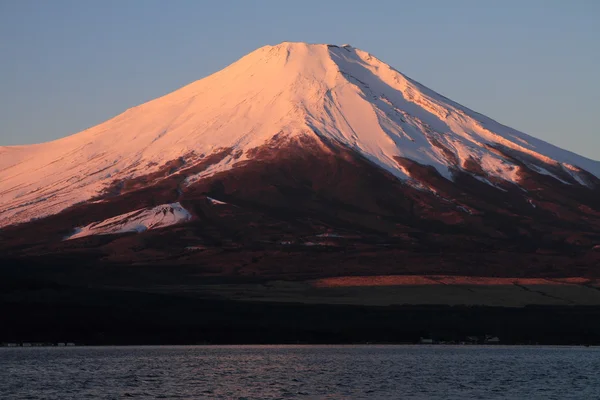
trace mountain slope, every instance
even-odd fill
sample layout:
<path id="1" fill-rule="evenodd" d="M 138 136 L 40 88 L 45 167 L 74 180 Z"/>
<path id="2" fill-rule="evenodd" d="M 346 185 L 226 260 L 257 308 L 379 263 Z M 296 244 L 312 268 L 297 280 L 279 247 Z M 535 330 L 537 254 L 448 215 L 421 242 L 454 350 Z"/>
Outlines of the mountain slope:
<path id="1" fill-rule="evenodd" d="M 312 45 L 286 42 L 275 46 L 266 46 L 251 53 L 221 71 L 167 95 L 134 108 L 106 122 L 75 135 L 45 144 L 0 148 L 0 227 L 53 215 L 77 204 L 117 196 L 135 189 L 163 184 L 174 176 L 179 177 L 172 198 L 150 206 L 178 201 L 177 196 L 217 173 L 243 167 L 269 154 L 282 154 L 282 143 L 311 143 L 307 150 L 297 146 L 295 151 L 311 151 L 313 145 L 325 153 L 332 144 L 359 155 L 409 186 L 439 195 L 443 189 L 423 176 L 421 166 L 432 166 L 445 182 L 456 182 L 464 173 L 501 192 L 513 185 L 529 191 L 532 178 L 544 175 L 562 185 L 585 188 L 595 193 L 599 183 L 600 163 L 573 154 L 509 128 L 457 104 L 411 80 L 366 52 L 348 46 Z M 122 210 L 132 212 L 140 207 Z"/>
<path id="2" fill-rule="evenodd" d="M 533 176 L 535 185 L 525 191 L 516 185 L 492 186 L 465 172 L 457 173 L 453 182 L 443 178 L 434 168 L 415 164 L 408 171 L 437 192 L 425 191 L 397 178 L 346 147 L 309 136 L 293 138 L 274 140 L 253 153 L 253 159 L 234 168 L 217 173 L 185 188 L 186 170 L 177 171 L 157 181 L 140 179 L 117 194 L 108 194 L 93 202 L 81 203 L 49 217 L 23 224 L 8 226 L 0 230 L 0 258 L 24 259 L 20 264 L 39 263 L 49 266 L 71 266 L 84 276 L 89 267 L 117 266 L 126 269 L 147 266 L 170 282 L 179 280 L 170 267 L 187 267 L 194 276 L 205 278 L 244 279 L 307 280 L 338 276 L 407 275 L 451 275 L 500 277 L 597 278 L 600 252 L 593 249 L 600 241 L 600 194 L 583 186 L 567 185 L 545 175 Z M 191 215 L 191 219 L 159 229 L 126 233 L 92 235 L 71 240 L 63 240 L 86 226 L 106 226 L 136 210 L 149 210 L 175 200 Z M 44 268 L 49 274 L 54 268 Z"/>

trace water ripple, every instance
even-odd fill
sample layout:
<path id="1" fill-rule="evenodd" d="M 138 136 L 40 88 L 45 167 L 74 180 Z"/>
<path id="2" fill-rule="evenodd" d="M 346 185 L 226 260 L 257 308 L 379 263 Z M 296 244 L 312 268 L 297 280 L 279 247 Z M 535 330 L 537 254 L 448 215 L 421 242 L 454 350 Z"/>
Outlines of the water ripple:
<path id="1" fill-rule="evenodd" d="M 417 346 L 194 346 L 174 347 L 153 347 L 10 348 L 0 349 L 0 398 L 5 399 L 240 399 L 436 399 L 580 399 L 600 398 L 600 350 L 595 348 L 535 347 Z"/>

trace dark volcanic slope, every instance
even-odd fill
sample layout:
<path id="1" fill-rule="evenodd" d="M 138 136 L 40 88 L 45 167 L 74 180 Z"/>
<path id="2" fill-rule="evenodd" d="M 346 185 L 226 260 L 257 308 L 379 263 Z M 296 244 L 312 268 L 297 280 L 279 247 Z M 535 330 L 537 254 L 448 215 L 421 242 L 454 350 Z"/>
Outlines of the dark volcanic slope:
<path id="1" fill-rule="evenodd" d="M 471 171 L 455 171 L 454 182 L 443 177 L 433 168 L 402 158 L 396 161 L 429 190 L 418 189 L 399 180 L 359 155 L 331 141 L 308 135 L 289 138 L 275 136 L 270 143 L 253 151 L 252 160 L 188 186 L 183 183 L 188 175 L 204 170 L 232 152 L 226 149 L 191 165 L 182 160 L 164 166 L 159 172 L 119 183 L 93 202 L 76 205 L 56 215 L 0 230 L 0 249 L 4 258 L 67 265 L 189 265 L 196 275 L 301 279 L 348 275 L 443 274 L 487 276 L 575 276 L 598 277 L 600 252 L 593 249 L 600 242 L 600 189 L 567 184 L 522 166 L 521 178 L 525 189 L 504 181 L 493 182 L 493 186 L 478 179 L 482 173 L 474 165 Z M 134 210 L 177 201 L 193 214 L 191 222 L 141 233 L 95 236 L 63 241 L 75 228 Z"/>

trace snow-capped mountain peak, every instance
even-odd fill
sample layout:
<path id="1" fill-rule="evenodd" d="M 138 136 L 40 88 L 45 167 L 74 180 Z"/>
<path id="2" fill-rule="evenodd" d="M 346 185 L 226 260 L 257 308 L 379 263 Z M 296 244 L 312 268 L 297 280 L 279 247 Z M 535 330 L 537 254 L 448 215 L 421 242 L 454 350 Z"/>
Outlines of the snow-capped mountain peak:
<path id="1" fill-rule="evenodd" d="M 218 153 L 224 156 L 202 168 L 190 168 L 185 181 L 187 186 L 216 173 L 230 169 L 253 159 L 254 150 L 277 138 L 291 138 L 307 135 L 332 141 L 353 150 L 400 179 L 418 185 L 418 178 L 411 175 L 402 159 L 430 166 L 451 181 L 455 171 L 474 169 L 469 165 L 475 164 L 481 179 L 492 178 L 519 184 L 523 165 L 568 184 L 593 186 L 600 175 L 600 163 L 571 153 L 507 127 L 460 105 L 415 82 L 368 53 L 348 45 L 341 46 L 285 42 L 274 46 L 263 46 L 218 72 L 169 94 L 128 110 L 122 114 L 90 129 L 56 141 L 35 145 L 0 148 L 0 226 L 23 222 L 53 214 L 77 203 L 90 200 L 114 186 L 132 179 L 153 174 L 176 162 L 189 168 Z"/>

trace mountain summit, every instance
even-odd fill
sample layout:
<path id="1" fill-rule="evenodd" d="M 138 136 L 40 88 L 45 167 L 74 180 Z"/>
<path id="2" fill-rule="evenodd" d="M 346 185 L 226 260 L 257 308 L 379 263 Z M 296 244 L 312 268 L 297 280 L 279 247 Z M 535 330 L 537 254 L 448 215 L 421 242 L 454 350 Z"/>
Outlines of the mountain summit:
<path id="1" fill-rule="evenodd" d="M 252 266 L 252 273 L 273 273 L 273 263 L 289 266 L 278 274 L 323 274 L 320 264 L 337 265 L 351 252 L 357 253 L 343 263 L 346 270 L 377 265 L 377 272 L 401 273 L 395 260 L 402 259 L 405 268 L 430 268 L 434 271 L 471 268 L 472 260 L 499 268 L 513 268 L 512 277 L 526 267 L 532 273 L 572 265 L 597 265 L 597 257 L 590 250 L 600 242 L 600 163 L 571 153 L 505 126 L 448 99 L 414 81 L 368 53 L 348 45 L 288 43 L 262 47 L 216 73 L 162 97 L 133 108 L 93 128 L 44 145 L 0 147 L 0 240 L 3 252 L 21 257 L 36 254 L 84 254 L 101 262 L 132 263 L 207 263 L 221 272 L 249 273 L 246 259 L 269 260 Z M 234 258 L 222 248 L 236 249 Z"/>
<path id="2" fill-rule="evenodd" d="M 431 166 L 444 178 L 452 180 L 456 171 L 470 171 L 489 184 L 504 182 L 520 184 L 524 167 L 552 177 L 566 184 L 595 186 L 600 176 L 600 163 L 581 157 L 509 128 L 459 105 L 413 81 L 368 53 L 347 45 L 341 46 L 285 42 L 275 46 L 265 46 L 249 54 L 222 70 L 162 97 L 128 110 L 121 115 L 80 133 L 53 142 L 36 145 L 0 148 L 0 202 L 4 211 L 0 214 L 0 226 L 24 222 L 56 213 L 74 204 L 95 198 L 116 182 L 122 182 L 156 172 L 175 159 L 190 164 L 229 148 L 229 153 L 207 169 L 187 177 L 186 185 L 209 175 L 235 167 L 253 158 L 253 151 L 276 137 L 280 139 L 307 136 L 327 140 L 353 151 L 402 180 L 418 186 L 424 186 L 409 170 L 407 162 Z"/>

